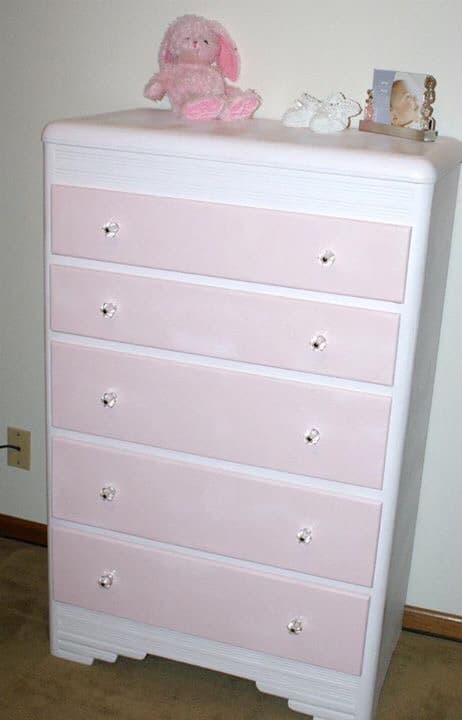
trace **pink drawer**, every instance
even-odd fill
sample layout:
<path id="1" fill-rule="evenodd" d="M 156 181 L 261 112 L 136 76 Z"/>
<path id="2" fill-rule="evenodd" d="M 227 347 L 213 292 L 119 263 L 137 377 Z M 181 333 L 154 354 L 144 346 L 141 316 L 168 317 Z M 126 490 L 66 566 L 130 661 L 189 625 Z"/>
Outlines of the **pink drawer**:
<path id="1" fill-rule="evenodd" d="M 55 600 L 210 639 L 313 664 L 356 675 L 360 675 L 369 602 L 368 596 L 319 586 L 290 578 L 150 547 L 61 528 L 53 528 L 53 595 Z M 289 633 L 287 626 L 294 619 L 301 619 L 302 629 L 299 634 Z M 101 588 L 98 579 L 112 572 L 112 586 Z"/>
<path id="2" fill-rule="evenodd" d="M 59 518 L 262 563 L 279 566 L 312 574 L 364 585 L 372 585 L 381 508 L 379 502 L 310 489 L 214 468 L 63 439 L 53 439 L 52 469 L 53 515 Z"/>
<path id="3" fill-rule="evenodd" d="M 54 253 L 230 278 L 395 301 L 403 301 L 409 244 L 410 228 L 386 224 L 313 216 L 296 213 L 131 194 L 111 191 L 55 185 L 52 189 L 52 248 Z M 116 223 L 117 234 L 108 236 L 103 228 L 109 223 Z M 320 261 L 327 250 L 334 254 L 336 260 L 331 264 Z"/>
<path id="4" fill-rule="evenodd" d="M 392 384 L 399 320 L 398 314 L 307 301 L 251 292 L 246 292 L 180 282 L 58 266 L 51 266 L 51 325 L 54 330 L 113 340 L 182 351 L 387 384 Z M 311 345 L 317 337 L 326 338 L 327 344 L 323 350 L 314 350 Z"/>
<path id="5" fill-rule="evenodd" d="M 179 362 L 64 343 L 52 343 L 52 423 L 59 427 L 253 465 L 273 468 L 376 488 L 381 487 L 390 405 L 389 397 L 264 376 L 247 372 Z M 103 394 L 113 407 L 105 406 L 101 400 Z"/>

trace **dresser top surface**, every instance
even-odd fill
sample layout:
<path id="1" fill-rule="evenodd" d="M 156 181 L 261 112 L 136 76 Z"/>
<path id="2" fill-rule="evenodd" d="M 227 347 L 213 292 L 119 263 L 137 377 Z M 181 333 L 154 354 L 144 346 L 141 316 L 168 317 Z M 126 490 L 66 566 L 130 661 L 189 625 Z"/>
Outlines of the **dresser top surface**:
<path id="1" fill-rule="evenodd" d="M 258 119 L 228 123 L 213 121 L 193 123 L 174 116 L 171 111 L 148 108 L 135 109 L 52 122 L 44 129 L 43 140 L 48 143 L 201 158 L 219 161 L 293 168 L 307 171 L 366 177 L 431 185 L 462 162 L 462 142 L 451 138 L 440 137 L 433 143 L 414 141 L 351 129 L 335 135 L 318 135 L 304 128 L 286 128 L 278 120 Z"/>

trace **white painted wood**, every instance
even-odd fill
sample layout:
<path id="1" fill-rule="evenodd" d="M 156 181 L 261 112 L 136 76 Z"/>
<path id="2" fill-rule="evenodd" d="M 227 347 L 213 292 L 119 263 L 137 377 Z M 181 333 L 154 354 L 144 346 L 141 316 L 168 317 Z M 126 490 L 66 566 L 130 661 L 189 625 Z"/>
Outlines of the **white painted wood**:
<path id="1" fill-rule="evenodd" d="M 404 182 L 391 183 L 387 180 L 349 176 L 346 183 L 344 177 L 326 172 L 318 174 L 307 169 L 293 173 L 281 167 L 272 168 L 270 173 L 267 165 L 230 164 L 224 177 L 222 162 L 173 155 L 169 157 L 157 156 L 154 164 L 152 156 L 121 149 L 115 153 L 103 148 L 82 148 L 49 144 L 53 157 L 52 183 L 130 192 L 144 194 L 158 194 L 163 196 L 241 205 L 356 219 L 386 222 L 407 225 L 414 200 L 415 186 Z M 357 197 L 362 197 L 361 204 L 357 205 Z"/>
<path id="2" fill-rule="evenodd" d="M 412 551 L 425 448 L 432 397 L 432 392 L 427 390 L 433 387 L 449 256 L 459 175 L 458 167 L 435 186 L 428 237 L 428 248 L 422 292 L 419 326 L 413 370 L 412 388 L 401 474 L 401 481 L 399 486 L 389 578 L 386 594 L 386 607 L 377 688 L 377 693 L 383 682 L 390 659 L 401 630 L 402 609 L 405 602 Z"/>
<path id="3" fill-rule="evenodd" d="M 413 183 L 433 183 L 458 163 L 458 142 L 447 138 L 439 138 L 437 144 L 408 142 L 393 137 L 358 133 L 354 130 L 329 136 L 309 133 L 302 129 L 285 128 L 278 121 L 261 119 L 245 123 L 224 124 L 219 121 L 203 124 L 173 118 L 169 112 L 141 108 L 94 116 L 55 122 L 45 128 L 43 136 L 45 142 L 66 146 L 79 146 L 83 149 L 104 147 L 119 150 L 124 149 L 166 157 L 210 158 L 218 162 L 252 164 L 290 169 L 309 167 L 312 172 L 322 173 L 329 172 L 351 176 L 351 160 L 354 156 L 354 176 L 376 178 Z"/>
<path id="4" fill-rule="evenodd" d="M 104 270 L 114 269 L 110 264 L 53 257 L 50 252 L 50 185 L 55 183 L 259 207 L 406 225 L 412 228 L 406 292 L 403 305 L 341 297 L 348 306 L 397 311 L 401 315 L 394 387 L 390 388 L 301 373 L 291 374 L 303 382 L 391 395 L 392 403 L 383 491 L 344 486 L 349 496 L 374 497 L 384 504 L 361 677 L 355 678 L 270 656 L 153 628 L 59 604 L 51 603 L 51 631 L 53 652 L 61 657 L 89 664 L 95 656 L 113 662 L 119 653 L 141 658 L 149 652 L 254 679 L 260 689 L 288 698 L 290 708 L 321 720 L 371 720 L 400 626 L 405 596 L 437 347 L 461 149 L 460 143 L 442 138 L 433 144 L 411 142 L 351 131 L 332 139 L 296 134 L 264 120 L 239 129 L 216 128 L 214 136 L 197 126 L 168 128 L 168 114 L 148 110 L 54 124 L 45 131 L 46 184 L 45 191 L 47 261 Z M 167 358 L 175 353 L 48 333 L 47 338 Z M 276 477 L 322 489 L 339 490 L 340 484 L 273 471 Z M 231 369 L 239 364 L 177 353 L 183 362 L 213 364 Z M 192 461 L 240 471 L 242 465 L 188 455 Z M 198 277 L 193 281 L 223 287 L 237 287 L 238 282 Z M 259 285 L 258 292 L 292 296 L 293 290 Z M 290 372 L 242 365 L 248 371 L 276 376 Z M 49 425 L 48 436 L 84 437 Z M 100 444 L 136 448 L 135 444 L 92 437 Z M 306 292 L 313 301 L 336 302 L 336 296 Z M 160 448 L 142 448 L 153 453 L 183 456 Z M 175 273 L 175 280 L 189 282 L 190 276 Z M 245 471 L 259 475 L 260 469 L 245 466 Z M 132 272 L 131 266 L 117 266 L 117 271 Z M 243 283 L 243 289 L 251 289 L 252 284 Z M 50 524 L 56 524 L 50 510 Z"/>
<path id="5" fill-rule="evenodd" d="M 420 305 L 424 279 L 427 236 L 430 219 L 433 190 L 433 186 L 420 186 L 417 205 L 412 222 L 412 236 L 405 301 L 401 321 L 393 399 L 388 439 L 388 451 L 386 461 L 384 484 L 384 500 L 381 529 L 369 623 L 369 628 L 364 657 L 363 681 L 359 693 L 359 717 L 367 719 L 372 716 L 376 694 L 377 669 L 382 659 L 380 647 L 388 584 L 388 576 L 404 448 L 413 372 L 413 367 L 418 330 Z M 395 637 L 392 642 L 394 648 L 398 637 Z"/>

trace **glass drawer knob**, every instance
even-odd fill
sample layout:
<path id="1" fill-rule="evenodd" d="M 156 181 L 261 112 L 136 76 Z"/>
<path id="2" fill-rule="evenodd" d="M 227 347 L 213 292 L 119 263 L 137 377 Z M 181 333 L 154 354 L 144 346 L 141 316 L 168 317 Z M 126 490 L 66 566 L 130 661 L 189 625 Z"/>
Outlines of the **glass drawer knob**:
<path id="1" fill-rule="evenodd" d="M 314 351 L 324 351 L 327 346 L 327 341 L 324 335 L 318 334 L 311 338 L 310 343 L 311 349 Z"/>
<path id="2" fill-rule="evenodd" d="M 117 401 L 117 394 L 114 392 L 105 392 L 101 397 L 101 401 L 103 405 L 103 406 L 107 407 L 112 408 L 114 407 Z"/>
<path id="3" fill-rule="evenodd" d="M 336 258 L 335 254 L 332 250 L 328 249 L 322 252 L 319 256 L 319 262 L 325 267 L 330 266 L 334 263 Z"/>
<path id="4" fill-rule="evenodd" d="M 117 310 L 117 305 L 114 303 L 110 302 L 106 302 L 101 305 L 100 310 L 103 316 L 107 318 L 112 318 L 115 314 Z"/>
<path id="5" fill-rule="evenodd" d="M 104 572 L 98 579 L 98 585 L 103 589 L 110 589 L 113 584 L 114 578 L 114 572 Z"/>
<path id="6" fill-rule="evenodd" d="M 108 222 L 102 226 L 102 229 L 104 233 L 106 238 L 110 239 L 114 238 L 117 234 L 119 232 L 120 228 L 119 224 L 116 222 Z"/>
<path id="7" fill-rule="evenodd" d="M 315 445 L 319 442 L 320 438 L 320 432 L 316 428 L 312 428 L 306 432 L 304 438 L 306 443 L 311 445 Z"/>
<path id="8" fill-rule="evenodd" d="M 100 492 L 100 497 L 101 497 L 103 501 L 112 501 L 115 497 L 116 493 L 116 489 L 113 486 L 109 485 L 102 488 Z"/>
<path id="9" fill-rule="evenodd" d="M 288 623 L 287 628 L 288 632 L 291 634 L 299 634 L 303 631 L 304 625 L 304 624 L 301 618 L 294 618 Z"/>
<path id="10" fill-rule="evenodd" d="M 307 544 L 311 543 L 312 539 L 312 530 L 308 528 L 301 528 L 297 534 L 298 541 L 303 544 Z"/>

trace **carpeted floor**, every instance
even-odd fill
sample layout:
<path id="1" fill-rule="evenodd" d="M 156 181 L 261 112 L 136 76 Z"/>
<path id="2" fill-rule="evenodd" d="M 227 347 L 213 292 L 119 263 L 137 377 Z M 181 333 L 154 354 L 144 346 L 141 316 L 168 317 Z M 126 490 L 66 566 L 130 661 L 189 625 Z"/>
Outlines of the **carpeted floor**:
<path id="1" fill-rule="evenodd" d="M 112 717 L 118 720 L 269 720 L 300 720 L 304 717 L 289 710 L 284 700 L 261 694 L 251 682 L 203 669 L 150 656 L 143 661 L 120 658 L 114 665 L 97 661 L 89 667 L 54 658 L 48 652 L 47 616 L 46 549 L 0 538 L 0 720 L 100 720 Z M 376 720 L 462 720 L 462 644 L 403 632 L 383 690 Z"/>

